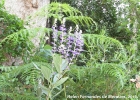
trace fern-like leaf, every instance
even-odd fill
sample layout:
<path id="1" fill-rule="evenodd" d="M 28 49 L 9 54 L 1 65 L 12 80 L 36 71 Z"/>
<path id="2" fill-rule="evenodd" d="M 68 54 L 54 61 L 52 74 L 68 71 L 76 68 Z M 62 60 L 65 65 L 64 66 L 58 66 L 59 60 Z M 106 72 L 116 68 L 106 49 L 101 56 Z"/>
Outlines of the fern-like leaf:
<path id="1" fill-rule="evenodd" d="M 0 56 L 1 60 L 3 58 L 5 58 L 5 54 L 9 54 L 14 57 L 21 56 L 24 58 L 25 57 L 31 54 L 33 49 L 35 46 L 35 45 L 32 41 L 33 38 L 37 36 L 38 33 L 38 37 L 37 37 L 39 40 L 44 38 L 44 37 L 47 31 L 48 35 L 50 31 L 50 29 L 48 28 L 33 28 L 31 29 L 23 29 L 19 31 L 7 36 L 7 37 L 0 41 L 0 50 L 1 54 Z M 1 59 L 1 55 L 3 55 L 2 57 Z"/>
<path id="2" fill-rule="evenodd" d="M 125 62 L 127 59 L 127 57 L 125 49 L 123 45 L 117 40 L 110 37 L 105 36 L 101 35 L 93 34 L 83 34 L 85 46 L 87 49 L 87 57 L 88 55 L 91 59 L 95 58 L 93 59 L 100 60 L 102 62 Z"/>
<path id="3" fill-rule="evenodd" d="M 99 74 L 104 75 L 109 75 L 111 77 L 115 77 L 116 79 L 114 80 L 118 80 L 115 82 L 119 82 L 123 88 L 124 85 L 126 80 L 125 79 L 126 75 L 125 71 L 126 73 L 126 69 L 123 64 L 108 63 L 98 64 L 98 63 L 94 66 L 97 68 L 99 68 L 101 73 Z"/>
<path id="4" fill-rule="evenodd" d="M 77 24 L 88 25 L 95 24 L 96 26 L 96 24 L 93 20 L 93 19 L 87 16 L 83 16 L 82 12 L 81 12 L 77 9 L 72 7 L 68 4 L 64 4 L 56 2 L 52 2 L 49 6 L 45 6 L 34 14 L 29 17 L 28 21 L 31 20 L 32 20 L 36 17 L 41 18 L 39 17 L 49 18 L 53 17 L 53 18 L 58 20 L 61 21 L 62 21 L 63 18 L 65 18 L 65 19 L 73 22 Z"/>

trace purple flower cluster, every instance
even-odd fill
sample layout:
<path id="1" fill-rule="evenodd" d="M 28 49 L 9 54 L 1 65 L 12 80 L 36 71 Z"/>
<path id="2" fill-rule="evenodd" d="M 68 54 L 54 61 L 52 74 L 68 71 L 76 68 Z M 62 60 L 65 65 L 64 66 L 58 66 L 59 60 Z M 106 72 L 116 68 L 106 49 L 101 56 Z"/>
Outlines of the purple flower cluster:
<path id="1" fill-rule="evenodd" d="M 78 25 L 76 25 L 76 28 L 74 32 L 72 32 L 72 28 L 71 26 L 69 30 L 66 29 L 65 24 L 65 20 L 64 20 L 61 26 L 58 28 L 56 24 L 58 23 L 55 23 L 52 28 L 53 30 L 53 41 L 52 43 L 53 47 L 53 51 L 54 53 L 58 53 L 62 55 L 62 57 L 68 59 L 69 63 L 71 63 L 73 59 L 75 59 L 79 54 L 80 56 L 81 51 L 83 51 L 82 46 L 83 48 L 84 43 L 82 35 L 82 31 L 80 30 L 79 29 Z"/>

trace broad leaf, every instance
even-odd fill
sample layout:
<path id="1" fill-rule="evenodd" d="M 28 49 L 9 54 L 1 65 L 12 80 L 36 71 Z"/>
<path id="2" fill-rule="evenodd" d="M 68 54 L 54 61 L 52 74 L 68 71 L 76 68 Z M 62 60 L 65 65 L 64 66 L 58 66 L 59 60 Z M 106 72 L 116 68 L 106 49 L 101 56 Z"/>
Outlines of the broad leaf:
<path id="1" fill-rule="evenodd" d="M 56 54 L 55 54 L 53 58 L 54 67 L 55 67 L 58 73 L 61 73 L 61 71 L 62 59 L 60 55 Z"/>
<path id="2" fill-rule="evenodd" d="M 53 88 L 57 88 L 56 87 L 61 85 L 69 78 L 67 77 L 63 78 L 62 78 L 53 84 Z"/>
<path id="3" fill-rule="evenodd" d="M 50 80 L 51 75 L 52 71 L 51 68 L 50 68 L 43 66 L 42 65 L 41 70 L 42 73 L 46 80 L 47 79 L 49 82 Z"/>
<path id="4" fill-rule="evenodd" d="M 51 89 L 44 87 L 46 86 L 40 85 L 40 87 L 42 91 L 43 94 L 44 92 L 47 96 L 49 94 L 50 90 Z"/>
<path id="5" fill-rule="evenodd" d="M 62 63 L 61 70 L 65 70 L 68 66 L 68 61 L 64 59 L 63 58 Z"/>
<path id="6" fill-rule="evenodd" d="M 45 49 L 51 49 L 53 48 L 49 45 L 45 45 L 44 48 Z"/>
<path id="7" fill-rule="evenodd" d="M 56 74 L 53 79 L 53 83 L 57 82 L 62 76 L 62 74 Z"/>

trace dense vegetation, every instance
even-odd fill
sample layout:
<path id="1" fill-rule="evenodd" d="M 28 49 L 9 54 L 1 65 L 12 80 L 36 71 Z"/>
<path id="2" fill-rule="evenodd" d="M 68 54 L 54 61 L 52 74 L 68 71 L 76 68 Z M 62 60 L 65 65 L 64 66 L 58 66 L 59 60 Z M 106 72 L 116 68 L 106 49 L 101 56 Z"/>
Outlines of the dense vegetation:
<path id="1" fill-rule="evenodd" d="M 113 100 L 120 98 L 124 100 L 139 100 L 140 96 L 140 53 L 140 29 L 140 18 L 139 20 L 140 12 L 140 7 L 139 0 L 91 0 L 51 0 L 51 4 L 42 8 L 29 18 L 26 22 L 18 18 L 17 16 L 9 14 L 3 7 L 4 2 L 0 2 L 0 76 L 0 100 L 71 100 L 95 100 L 109 100 L 107 99 Z M 32 22 L 35 17 L 41 18 L 46 16 L 50 22 L 46 28 L 43 27 L 29 28 L 24 27 L 26 23 Z M 14 59 L 20 58 L 23 64 L 17 64 L 15 59 L 12 63 L 9 67 L 3 64 L 8 61 L 9 57 Z M 41 42 L 37 45 L 32 41 L 38 34 L 40 34 L 37 39 Z M 43 11 L 48 11 L 47 13 Z"/>

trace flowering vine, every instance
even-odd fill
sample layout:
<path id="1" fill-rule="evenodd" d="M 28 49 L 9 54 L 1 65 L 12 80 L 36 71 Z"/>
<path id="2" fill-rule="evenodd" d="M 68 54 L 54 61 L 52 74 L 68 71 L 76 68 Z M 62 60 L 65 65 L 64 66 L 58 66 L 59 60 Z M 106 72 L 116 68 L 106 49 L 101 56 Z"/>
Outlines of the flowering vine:
<path id="1" fill-rule="evenodd" d="M 61 54 L 63 58 L 67 59 L 69 62 L 69 64 L 72 63 L 73 59 L 74 59 L 83 51 L 83 47 L 84 43 L 82 35 L 82 30 L 79 30 L 79 28 L 77 24 L 76 27 L 74 31 L 72 31 L 72 27 L 69 28 L 69 30 L 66 29 L 65 24 L 65 19 L 64 19 L 61 26 L 59 28 L 57 25 L 56 20 L 55 22 L 53 26 L 52 25 L 53 32 L 52 36 L 53 40 L 52 44 L 53 46 L 53 53 L 57 53 Z"/>

